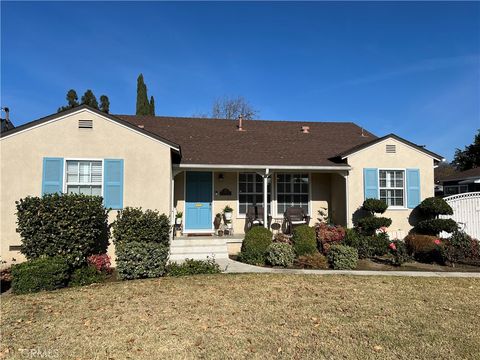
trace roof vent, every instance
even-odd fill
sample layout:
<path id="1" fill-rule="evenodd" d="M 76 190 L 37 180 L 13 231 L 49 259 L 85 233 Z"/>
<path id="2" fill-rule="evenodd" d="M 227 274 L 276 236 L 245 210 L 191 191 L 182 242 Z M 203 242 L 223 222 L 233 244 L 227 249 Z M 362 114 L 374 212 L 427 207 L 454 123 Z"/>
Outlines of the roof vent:
<path id="1" fill-rule="evenodd" d="M 309 133 L 310 127 L 308 126 L 302 126 L 301 129 L 302 129 L 302 133 Z"/>
<path id="2" fill-rule="evenodd" d="M 237 124 L 238 131 L 245 131 L 245 129 L 243 127 L 243 116 L 241 113 L 238 117 L 238 126 Z"/>
<path id="3" fill-rule="evenodd" d="M 138 126 L 139 128 L 144 129 L 144 125 L 143 124 L 139 124 Z"/>
<path id="4" fill-rule="evenodd" d="M 386 153 L 396 153 L 396 145 L 391 145 L 387 144 L 386 147 Z"/>
<path id="5" fill-rule="evenodd" d="M 82 129 L 92 129 L 93 127 L 93 120 L 79 120 L 78 126 Z"/>

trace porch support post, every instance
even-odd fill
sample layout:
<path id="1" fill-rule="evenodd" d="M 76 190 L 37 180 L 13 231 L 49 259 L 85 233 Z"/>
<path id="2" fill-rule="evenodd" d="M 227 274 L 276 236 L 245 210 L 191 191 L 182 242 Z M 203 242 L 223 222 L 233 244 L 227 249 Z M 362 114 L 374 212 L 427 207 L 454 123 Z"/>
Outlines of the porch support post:
<path id="1" fill-rule="evenodd" d="M 343 174 L 343 175 L 345 182 L 345 193 L 346 219 L 346 224 L 347 228 L 351 227 L 350 221 L 349 204 L 349 173 L 348 171 Z"/>
<path id="2" fill-rule="evenodd" d="M 268 202 L 267 204 L 268 196 L 268 192 L 267 194 L 268 188 L 268 183 L 269 171 L 268 167 L 265 171 L 265 175 L 263 177 L 263 194 L 264 214 L 264 220 L 263 218 L 264 227 L 268 229 Z"/>

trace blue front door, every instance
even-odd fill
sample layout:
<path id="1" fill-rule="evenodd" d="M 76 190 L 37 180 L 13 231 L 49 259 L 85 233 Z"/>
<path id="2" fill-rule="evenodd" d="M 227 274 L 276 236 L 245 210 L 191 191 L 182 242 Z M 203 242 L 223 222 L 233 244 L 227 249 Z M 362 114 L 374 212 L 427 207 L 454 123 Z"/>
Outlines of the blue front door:
<path id="1" fill-rule="evenodd" d="M 186 199 L 185 230 L 212 230 L 212 172 L 186 172 Z"/>

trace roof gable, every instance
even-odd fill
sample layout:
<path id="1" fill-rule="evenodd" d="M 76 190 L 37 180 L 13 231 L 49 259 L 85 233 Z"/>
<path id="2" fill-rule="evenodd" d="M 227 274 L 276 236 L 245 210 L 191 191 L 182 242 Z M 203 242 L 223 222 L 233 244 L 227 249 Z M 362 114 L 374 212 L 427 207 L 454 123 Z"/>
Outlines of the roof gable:
<path id="1" fill-rule="evenodd" d="M 166 145 L 176 151 L 180 151 L 179 145 L 154 133 L 152 133 L 115 116 L 105 113 L 86 105 L 80 105 L 80 106 L 47 116 L 14 128 L 0 134 L 0 139 L 4 139 L 21 133 L 52 122 L 59 121 L 72 115 L 84 111 L 90 112 L 107 120 L 145 136 L 149 137 Z"/>

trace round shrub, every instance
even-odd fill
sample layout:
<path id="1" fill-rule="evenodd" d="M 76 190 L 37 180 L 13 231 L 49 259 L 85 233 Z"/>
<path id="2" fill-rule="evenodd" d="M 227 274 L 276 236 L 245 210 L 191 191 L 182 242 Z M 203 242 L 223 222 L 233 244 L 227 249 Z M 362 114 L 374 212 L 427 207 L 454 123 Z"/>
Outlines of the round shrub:
<path id="1" fill-rule="evenodd" d="M 328 261 L 326 257 L 322 254 L 318 252 L 317 253 L 306 255 L 301 256 L 295 259 L 295 266 L 302 268 L 311 269 L 327 269 L 328 267 Z"/>
<path id="2" fill-rule="evenodd" d="M 462 263 L 476 265 L 480 265 L 480 245 L 479 241 L 472 238 L 469 235 L 462 231 L 457 231 L 452 234 L 450 238 L 446 240 L 445 249 L 445 256 L 448 261 L 453 264 L 456 263 Z"/>
<path id="3" fill-rule="evenodd" d="M 216 274 L 221 272 L 220 267 L 213 258 L 206 257 L 208 258 L 206 260 L 202 260 L 186 259 L 181 263 L 172 262 L 167 265 L 166 272 L 168 276 L 182 276 L 202 274 Z"/>
<path id="4" fill-rule="evenodd" d="M 365 234 L 371 234 L 371 235 L 375 233 L 375 231 L 383 227 L 388 227 L 391 225 L 392 221 L 390 218 L 370 216 L 368 216 L 358 220 L 357 225 Z"/>
<path id="5" fill-rule="evenodd" d="M 75 269 L 70 278 L 69 286 L 81 286 L 90 285 L 90 284 L 103 282 L 105 279 L 105 275 L 100 272 L 92 265 L 88 265 L 80 268 Z"/>
<path id="6" fill-rule="evenodd" d="M 418 206 L 419 209 L 422 214 L 427 217 L 435 217 L 439 215 L 453 215 L 453 210 L 447 202 L 443 198 L 437 197 L 430 197 L 422 201 Z"/>
<path id="7" fill-rule="evenodd" d="M 67 285 L 70 274 L 70 268 L 66 259 L 62 257 L 57 256 L 55 257 L 42 257 L 17 264 L 12 266 L 12 291 L 17 294 L 42 291 L 43 290 L 53 290 L 65 287 Z"/>
<path id="8" fill-rule="evenodd" d="M 388 248 L 390 241 L 386 233 L 382 233 L 375 235 L 365 235 L 360 233 L 355 229 L 348 229 L 343 244 L 357 249 L 359 259 L 363 259 L 368 258 L 376 256 L 382 256 L 388 253 Z"/>
<path id="9" fill-rule="evenodd" d="M 128 207 L 118 213 L 116 220 L 113 224 L 113 229 L 114 243 L 116 244 L 120 242 L 131 242 L 156 243 L 166 245 L 168 246 L 169 242 L 170 228 L 170 222 L 167 216 L 156 211 L 148 209 L 144 211 L 140 208 Z"/>
<path id="10" fill-rule="evenodd" d="M 273 235 L 271 231 L 263 227 L 255 227 L 246 233 L 246 234 L 242 244 L 241 251 L 238 257 L 239 260 L 243 262 L 255 265 L 264 265 L 266 258 L 266 251 L 270 244 L 272 244 L 272 239 Z"/>
<path id="11" fill-rule="evenodd" d="M 431 262 L 444 263 L 444 243 L 438 238 L 434 236 L 416 234 L 412 234 L 407 236 L 404 240 L 408 254 L 412 256 L 417 260 L 423 262 Z"/>
<path id="12" fill-rule="evenodd" d="M 362 206 L 363 209 L 373 214 L 378 213 L 382 214 L 387 210 L 388 206 L 385 201 L 379 199 L 369 198 L 364 201 L 364 202 Z"/>
<path id="13" fill-rule="evenodd" d="M 329 225 L 325 223 L 320 223 L 315 227 L 317 238 L 318 248 L 325 252 L 326 248 L 335 243 L 339 243 L 345 238 L 346 230 L 341 226 L 335 226 Z"/>
<path id="14" fill-rule="evenodd" d="M 169 249 L 166 245 L 153 242 L 133 242 L 121 242 L 116 244 L 115 248 L 117 269 L 120 279 L 125 280 L 143 278 L 161 277 L 164 273 L 169 253 Z"/>
<path id="15" fill-rule="evenodd" d="M 21 250 L 28 260 L 34 259 L 44 256 L 62 256 L 72 266 L 76 267 L 85 265 L 87 257 L 93 254 L 105 253 L 108 246 L 108 211 L 103 207 L 102 197 L 73 194 L 49 194 L 42 197 L 27 197 L 16 202 L 18 230 L 20 234 L 22 243 Z"/>
<path id="16" fill-rule="evenodd" d="M 432 235 L 432 236 L 440 234 L 442 232 L 453 233 L 458 230 L 458 226 L 456 222 L 452 219 L 429 219 L 427 220 L 423 220 L 418 223 L 415 228 L 416 232 L 426 235 Z"/>
<path id="17" fill-rule="evenodd" d="M 317 247 L 316 234 L 315 229 L 306 225 L 300 225 L 302 226 L 295 227 L 293 231 L 292 241 L 294 250 L 296 255 L 299 256 L 311 254 L 318 252 Z"/>
<path id="18" fill-rule="evenodd" d="M 337 270 L 351 270 L 356 268 L 358 260 L 358 254 L 356 249 L 348 246 L 342 245 L 334 245 L 331 246 L 327 256 L 328 260 L 329 260 L 330 266 Z"/>
<path id="19" fill-rule="evenodd" d="M 266 261 L 271 265 L 276 266 L 280 266 L 287 267 L 292 266 L 295 258 L 295 253 L 292 246 L 288 244 L 284 243 L 272 243 L 267 249 Z"/>

